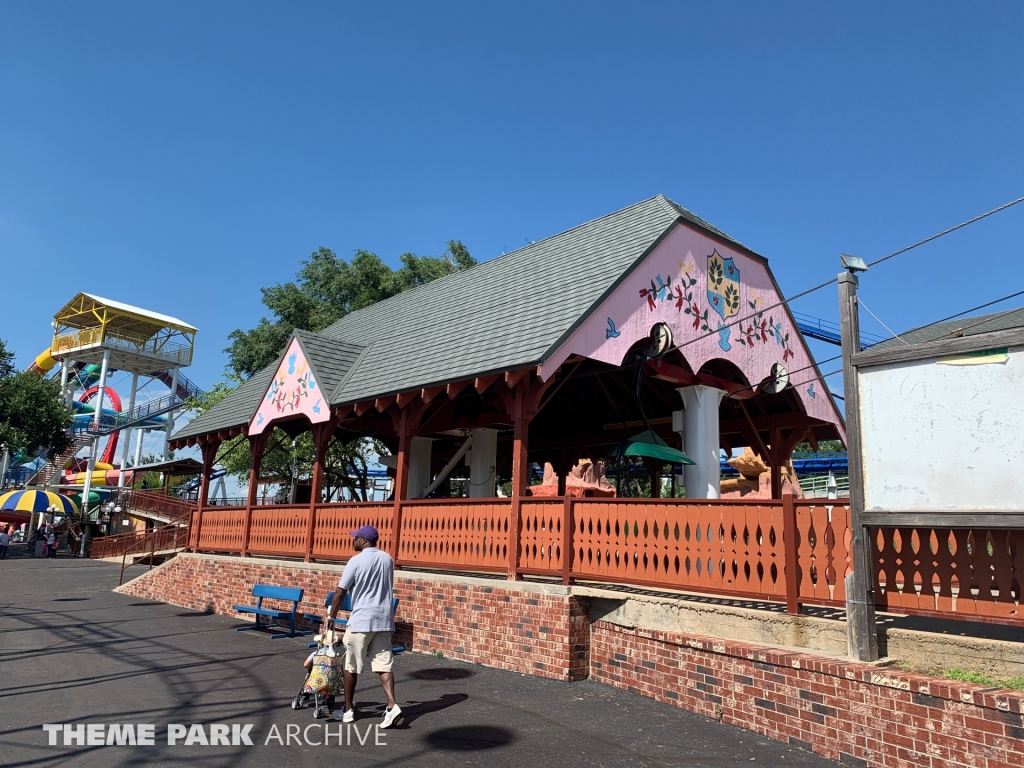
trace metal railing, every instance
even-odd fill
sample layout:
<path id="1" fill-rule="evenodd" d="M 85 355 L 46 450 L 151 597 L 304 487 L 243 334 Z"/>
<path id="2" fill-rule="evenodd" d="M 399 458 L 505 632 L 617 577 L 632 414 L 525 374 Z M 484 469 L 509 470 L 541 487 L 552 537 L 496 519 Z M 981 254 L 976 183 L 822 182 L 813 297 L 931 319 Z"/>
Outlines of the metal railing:
<path id="1" fill-rule="evenodd" d="M 193 349 L 191 345 L 172 342 L 158 336 L 146 336 L 119 329 L 96 327 L 76 330 L 59 336 L 55 336 L 51 344 L 51 355 L 61 357 L 83 347 L 100 346 L 113 347 L 159 359 L 172 366 L 188 366 L 191 362 Z"/>

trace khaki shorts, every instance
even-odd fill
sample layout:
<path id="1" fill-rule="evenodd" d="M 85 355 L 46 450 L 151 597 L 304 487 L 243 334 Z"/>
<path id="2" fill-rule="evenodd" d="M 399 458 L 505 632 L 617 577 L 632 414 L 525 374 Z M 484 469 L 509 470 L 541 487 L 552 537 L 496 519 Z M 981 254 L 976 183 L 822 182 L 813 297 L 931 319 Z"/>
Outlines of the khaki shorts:
<path id="1" fill-rule="evenodd" d="M 346 629 L 343 642 L 346 651 L 345 662 L 345 670 L 359 674 L 363 674 L 365 658 L 370 657 L 372 671 L 377 673 L 388 672 L 392 671 L 393 657 L 391 640 L 393 635 L 390 631 L 376 632 L 356 632 Z"/>

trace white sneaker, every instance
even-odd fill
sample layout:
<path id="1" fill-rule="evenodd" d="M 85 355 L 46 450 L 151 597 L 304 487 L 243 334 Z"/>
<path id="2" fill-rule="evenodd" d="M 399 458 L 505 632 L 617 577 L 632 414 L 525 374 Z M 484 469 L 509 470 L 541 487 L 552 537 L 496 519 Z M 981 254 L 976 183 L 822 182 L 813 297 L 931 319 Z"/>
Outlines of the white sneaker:
<path id="1" fill-rule="evenodd" d="M 384 718 L 380 726 L 382 728 L 388 728 L 395 724 L 400 719 L 401 713 L 400 707 L 397 704 L 389 710 L 386 710 Z"/>
<path id="2" fill-rule="evenodd" d="M 339 720 L 345 723 L 350 723 L 354 722 L 354 710 L 348 710 L 343 713 L 339 710 L 337 710 L 333 713 L 333 717 L 335 720 Z"/>

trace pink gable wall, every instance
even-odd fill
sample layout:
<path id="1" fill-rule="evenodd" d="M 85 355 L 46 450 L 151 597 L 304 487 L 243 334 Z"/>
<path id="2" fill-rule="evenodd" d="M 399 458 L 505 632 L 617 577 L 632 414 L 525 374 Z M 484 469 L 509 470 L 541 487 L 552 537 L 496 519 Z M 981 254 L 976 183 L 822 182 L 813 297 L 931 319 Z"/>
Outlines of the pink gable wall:
<path id="1" fill-rule="evenodd" d="M 265 394 L 260 406 L 249 425 L 249 435 L 259 434 L 276 420 L 300 414 L 307 416 L 311 423 L 327 421 L 330 417 L 330 409 L 307 361 L 297 339 L 293 338 Z"/>
<path id="2" fill-rule="evenodd" d="M 790 373 L 790 386 L 795 389 L 810 416 L 834 423 L 846 439 L 841 419 L 827 393 L 824 382 L 817 380 L 810 354 L 781 306 L 725 329 L 721 326 L 781 301 L 764 264 L 684 226 L 680 225 L 645 259 L 541 368 L 542 379 L 548 379 L 569 355 L 576 354 L 620 366 L 631 345 L 648 336 L 654 323 L 666 322 L 672 330 L 674 342 L 695 372 L 711 359 L 721 358 L 736 364 L 753 386 L 768 377 L 773 363 L 783 364 Z M 717 330 L 705 339 L 686 344 Z"/>

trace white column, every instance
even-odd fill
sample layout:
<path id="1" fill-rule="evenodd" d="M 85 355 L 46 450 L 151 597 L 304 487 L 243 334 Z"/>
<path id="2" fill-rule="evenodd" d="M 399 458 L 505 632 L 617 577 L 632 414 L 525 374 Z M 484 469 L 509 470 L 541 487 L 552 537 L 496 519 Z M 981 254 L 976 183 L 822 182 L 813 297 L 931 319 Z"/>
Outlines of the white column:
<path id="1" fill-rule="evenodd" d="M 169 460 L 169 442 L 174 424 L 174 411 L 172 410 L 166 414 L 165 443 L 163 454 L 163 461 Z M 171 383 L 170 386 L 171 396 L 177 397 L 177 386 L 179 369 L 176 365 L 173 370 Z"/>
<path id="2" fill-rule="evenodd" d="M 720 498 L 720 467 L 719 404 L 726 393 L 721 389 L 700 385 L 677 389 L 684 402 L 684 451 L 696 464 L 684 466 L 686 498 Z"/>
<path id="3" fill-rule="evenodd" d="M 73 360 L 65 358 L 63 362 L 64 369 L 62 373 L 62 396 L 66 405 L 70 406 L 74 397 L 74 393 L 76 388 L 74 383 L 77 379 Z"/>
<path id="4" fill-rule="evenodd" d="M 98 388 L 93 422 L 95 430 L 99 430 L 100 428 L 107 376 L 109 366 L 110 350 L 105 350 L 103 356 L 98 384 Z"/>
<path id="5" fill-rule="evenodd" d="M 138 430 L 126 429 L 122 431 L 123 444 L 118 483 L 118 487 L 124 487 L 125 469 L 129 453 L 132 433 Z M 133 376 L 128 408 L 129 419 L 131 413 L 134 409 L 138 385 L 138 374 L 134 372 Z"/>
<path id="6" fill-rule="evenodd" d="M 496 497 L 496 476 L 497 430 L 482 428 L 471 430 L 472 448 L 470 456 L 470 480 L 468 496 L 474 498 Z"/>
<path id="7" fill-rule="evenodd" d="M 410 456 L 408 490 L 408 498 L 413 499 L 422 498 L 425 490 L 430 483 L 430 477 L 432 446 L 433 439 L 429 438 L 416 436 L 411 438 L 410 445 Z"/>
<path id="8" fill-rule="evenodd" d="M 79 556 L 84 558 L 86 547 L 86 540 L 84 523 L 88 518 L 89 497 L 91 492 L 92 480 L 92 474 L 95 470 L 96 456 L 98 449 L 98 438 L 93 438 L 90 448 L 90 455 L 87 464 L 85 479 L 83 485 L 82 497 L 80 511 L 80 518 L 83 523 L 81 542 L 81 546 Z M 104 370 L 106 367 L 106 354 L 104 360 Z"/>
<path id="9" fill-rule="evenodd" d="M 135 431 L 137 438 L 134 456 L 133 469 L 138 466 L 141 460 L 141 453 L 145 436 L 147 430 L 140 428 Z"/>

